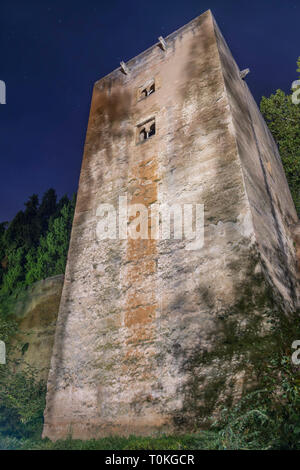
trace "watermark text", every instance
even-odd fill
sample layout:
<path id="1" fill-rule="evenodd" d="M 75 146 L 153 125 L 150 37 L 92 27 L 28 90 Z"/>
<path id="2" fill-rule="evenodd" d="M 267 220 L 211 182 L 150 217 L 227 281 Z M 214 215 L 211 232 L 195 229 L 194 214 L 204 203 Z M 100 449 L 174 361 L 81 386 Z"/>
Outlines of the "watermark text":
<path id="1" fill-rule="evenodd" d="M 293 82 L 292 86 L 292 90 L 295 90 L 292 95 L 292 100 L 293 104 L 297 105 L 300 104 L 300 80 L 297 80 Z"/>
<path id="2" fill-rule="evenodd" d="M 4 342 L 0 340 L 0 364 L 6 364 L 6 346 Z"/>
<path id="3" fill-rule="evenodd" d="M 165 203 L 161 204 L 154 203 L 149 206 L 142 204 L 128 204 L 127 195 L 119 197 L 118 209 L 111 204 L 100 204 L 96 212 L 97 222 L 96 233 L 98 240 L 117 239 L 125 239 L 130 238 L 135 240 L 140 239 L 145 240 L 149 239 L 154 240 L 166 240 L 170 239 L 187 241 L 185 248 L 189 250 L 199 249 L 203 247 L 204 239 L 204 204 L 183 204 L 175 203 L 171 205 Z"/>
<path id="4" fill-rule="evenodd" d="M 6 104 L 6 85 L 4 81 L 0 80 L 0 104 Z"/>

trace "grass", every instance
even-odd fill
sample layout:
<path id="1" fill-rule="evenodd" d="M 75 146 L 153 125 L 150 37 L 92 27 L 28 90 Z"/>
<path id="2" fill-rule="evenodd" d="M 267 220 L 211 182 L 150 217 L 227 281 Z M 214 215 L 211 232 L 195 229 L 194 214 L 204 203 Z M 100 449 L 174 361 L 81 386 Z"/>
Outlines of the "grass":
<path id="1" fill-rule="evenodd" d="M 104 438 L 97 440 L 90 440 L 86 441 L 69 439 L 53 442 L 48 439 L 33 440 L 17 439 L 9 437 L 0 437 L 0 450 L 198 450 L 218 450 L 223 448 L 217 433 L 207 431 L 203 431 L 199 433 L 177 436 L 171 436 L 163 435 L 156 437 L 138 437 L 133 435 L 127 438 L 115 436 Z"/>

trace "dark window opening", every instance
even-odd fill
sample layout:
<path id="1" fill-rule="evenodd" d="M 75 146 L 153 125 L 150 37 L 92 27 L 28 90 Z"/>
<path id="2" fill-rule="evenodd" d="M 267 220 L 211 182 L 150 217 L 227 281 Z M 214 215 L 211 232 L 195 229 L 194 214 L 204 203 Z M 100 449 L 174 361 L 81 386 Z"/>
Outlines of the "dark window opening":
<path id="1" fill-rule="evenodd" d="M 155 92 L 155 85 L 154 82 L 150 88 L 149 93 L 150 94 L 151 94 Z"/>
<path id="2" fill-rule="evenodd" d="M 151 119 L 145 123 L 144 124 L 137 127 L 137 142 L 142 142 L 148 139 L 154 135 L 155 135 L 156 131 L 155 120 L 153 119 Z"/>
<path id="3" fill-rule="evenodd" d="M 150 127 L 148 134 L 148 137 L 152 137 L 150 136 L 155 135 L 155 123 L 153 123 Z"/>
<path id="4" fill-rule="evenodd" d="M 140 99 L 143 99 L 149 96 L 155 92 L 155 84 L 153 81 L 152 83 L 143 89 L 140 93 Z"/>
<path id="5" fill-rule="evenodd" d="M 23 356 L 25 354 L 29 347 L 29 343 L 25 343 L 22 348 L 21 351 Z"/>
<path id="6" fill-rule="evenodd" d="M 155 84 L 153 83 L 150 88 L 148 94 L 149 95 L 155 92 Z"/>

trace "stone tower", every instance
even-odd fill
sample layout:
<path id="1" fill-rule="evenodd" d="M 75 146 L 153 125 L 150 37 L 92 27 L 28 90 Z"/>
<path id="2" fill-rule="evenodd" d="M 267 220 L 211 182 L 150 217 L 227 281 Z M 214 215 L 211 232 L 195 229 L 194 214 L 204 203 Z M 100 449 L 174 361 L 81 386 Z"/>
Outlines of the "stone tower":
<path id="1" fill-rule="evenodd" d="M 295 250 L 291 230 L 297 218 L 277 148 L 211 13 L 207 11 L 99 81 L 94 86 L 75 216 L 49 378 L 43 435 L 55 440 L 70 435 L 82 439 L 113 434 L 146 434 L 190 430 L 201 427 L 224 403 L 239 397 L 243 390 L 256 382 L 256 360 L 260 360 L 255 344 L 259 338 L 261 354 L 270 342 L 268 319 L 277 309 L 287 314 L 298 306 Z M 154 204 L 204 204 L 204 245 L 192 250 L 187 239 L 139 239 L 129 238 L 101 239 L 96 235 L 100 204 L 110 204 L 117 208 L 120 195 L 128 197 L 128 204 L 143 204 L 147 209 Z"/>

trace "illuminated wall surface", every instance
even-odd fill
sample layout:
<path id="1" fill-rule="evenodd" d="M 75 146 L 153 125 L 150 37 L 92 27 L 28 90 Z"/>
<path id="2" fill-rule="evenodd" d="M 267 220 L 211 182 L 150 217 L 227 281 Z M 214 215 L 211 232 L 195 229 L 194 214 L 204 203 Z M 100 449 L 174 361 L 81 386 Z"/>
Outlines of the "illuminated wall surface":
<path id="1" fill-rule="evenodd" d="M 252 354 L 257 339 L 269 341 L 269 316 L 279 309 L 287 313 L 298 304 L 296 261 L 292 230 L 297 218 L 276 146 L 228 48 L 212 16 L 208 11 L 96 83 L 94 89 L 80 179 L 78 198 L 48 384 L 44 435 L 54 439 L 62 437 L 87 438 L 116 434 L 150 434 L 157 431 L 172 432 L 199 429 L 225 402 L 238 398 L 245 388 L 255 384 L 258 353 Z M 120 195 L 128 197 L 128 204 L 142 204 L 149 209 L 155 204 L 204 204 L 204 244 L 198 246 L 187 239 L 134 239 L 130 238 L 100 239 L 97 233 L 100 204 L 110 204 L 117 208 Z"/>

